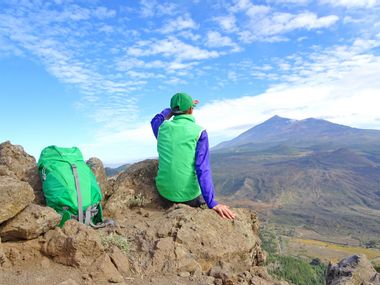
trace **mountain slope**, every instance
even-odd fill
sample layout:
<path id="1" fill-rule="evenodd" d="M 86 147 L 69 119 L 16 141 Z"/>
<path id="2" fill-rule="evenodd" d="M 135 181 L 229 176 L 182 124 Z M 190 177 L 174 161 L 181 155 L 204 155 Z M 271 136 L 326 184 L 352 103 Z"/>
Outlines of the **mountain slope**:
<path id="1" fill-rule="evenodd" d="M 298 121 L 281 118 L 276 116 L 242 134 L 233 140 L 221 144 L 211 152 L 213 173 L 216 190 L 228 203 L 237 206 L 250 206 L 259 212 L 264 219 L 294 226 L 307 226 L 324 233 L 333 232 L 355 235 L 379 236 L 380 232 L 380 157 L 380 131 L 355 129 L 321 120 L 309 119 Z"/>

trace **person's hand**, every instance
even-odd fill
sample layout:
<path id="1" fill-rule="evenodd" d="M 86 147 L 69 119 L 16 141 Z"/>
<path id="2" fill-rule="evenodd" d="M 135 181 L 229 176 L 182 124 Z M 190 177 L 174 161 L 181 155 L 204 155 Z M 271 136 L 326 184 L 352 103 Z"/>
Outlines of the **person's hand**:
<path id="1" fill-rule="evenodd" d="M 222 218 L 225 218 L 231 220 L 235 219 L 235 215 L 230 209 L 228 206 L 221 204 L 219 204 L 213 208 L 212 209 L 218 213 Z"/>

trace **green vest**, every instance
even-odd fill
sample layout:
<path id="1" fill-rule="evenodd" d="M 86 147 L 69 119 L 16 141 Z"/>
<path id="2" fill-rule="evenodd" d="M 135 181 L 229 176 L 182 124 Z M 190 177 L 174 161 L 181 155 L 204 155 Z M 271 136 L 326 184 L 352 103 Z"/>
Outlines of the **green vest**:
<path id="1" fill-rule="evenodd" d="M 197 143 L 203 129 L 195 123 L 195 118 L 191 115 L 176 115 L 172 121 L 164 121 L 159 130 L 157 139 L 158 143 L 157 147 L 159 156 L 159 165 L 158 174 L 156 178 L 156 185 L 160 195 L 169 200 L 175 202 L 183 202 L 192 200 L 199 196 L 201 193 L 195 169 L 195 155 Z"/>

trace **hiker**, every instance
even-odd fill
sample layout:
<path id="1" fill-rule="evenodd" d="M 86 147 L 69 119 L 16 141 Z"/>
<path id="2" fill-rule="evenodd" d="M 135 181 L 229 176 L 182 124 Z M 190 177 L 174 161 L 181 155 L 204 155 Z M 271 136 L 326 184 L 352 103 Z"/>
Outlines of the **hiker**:
<path id="1" fill-rule="evenodd" d="M 183 203 L 195 207 L 199 207 L 205 202 L 209 208 L 215 210 L 220 216 L 231 220 L 235 218 L 235 214 L 225 205 L 217 203 L 214 199 L 214 187 L 211 174 L 211 169 L 209 159 L 209 145 L 207 132 L 195 123 L 195 119 L 192 114 L 194 106 L 200 102 L 192 99 L 192 97 L 185 93 L 177 93 L 171 98 L 170 107 L 165 109 L 154 117 L 151 122 L 152 129 L 154 134 L 157 139 L 157 146 L 159 157 L 159 167 L 156 179 L 156 184 L 159 194 L 169 203 Z M 169 119 L 174 115 L 173 121 Z"/>

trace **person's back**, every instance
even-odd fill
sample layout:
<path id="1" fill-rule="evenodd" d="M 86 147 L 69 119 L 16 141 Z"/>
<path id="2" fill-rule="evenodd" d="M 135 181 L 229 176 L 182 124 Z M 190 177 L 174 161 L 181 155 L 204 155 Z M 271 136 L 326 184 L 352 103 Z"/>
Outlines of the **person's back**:
<path id="1" fill-rule="evenodd" d="M 195 123 L 194 117 L 189 114 L 182 114 L 174 117 L 173 121 L 166 121 L 160 126 L 158 138 L 159 167 L 158 174 L 156 178 L 156 184 L 160 194 L 165 198 L 171 201 L 182 202 L 192 200 L 199 196 L 201 192 L 195 170 L 195 155 L 197 143 L 203 129 Z"/>
<path id="2" fill-rule="evenodd" d="M 157 189 L 160 195 L 169 203 L 184 203 L 194 207 L 198 207 L 205 202 L 209 208 L 214 210 L 222 217 L 230 219 L 234 219 L 235 215 L 226 205 L 218 204 L 214 199 L 214 191 L 209 160 L 209 148 L 207 132 L 197 125 L 192 114 L 193 108 L 199 101 L 194 101 L 190 96 L 185 93 L 177 93 L 172 98 L 170 104 L 171 108 L 167 108 L 153 118 L 151 122 L 152 129 L 154 134 L 157 139 L 157 148 L 159 155 L 159 167 L 156 182 Z M 174 118 L 171 122 L 169 120 L 174 114 Z"/>

